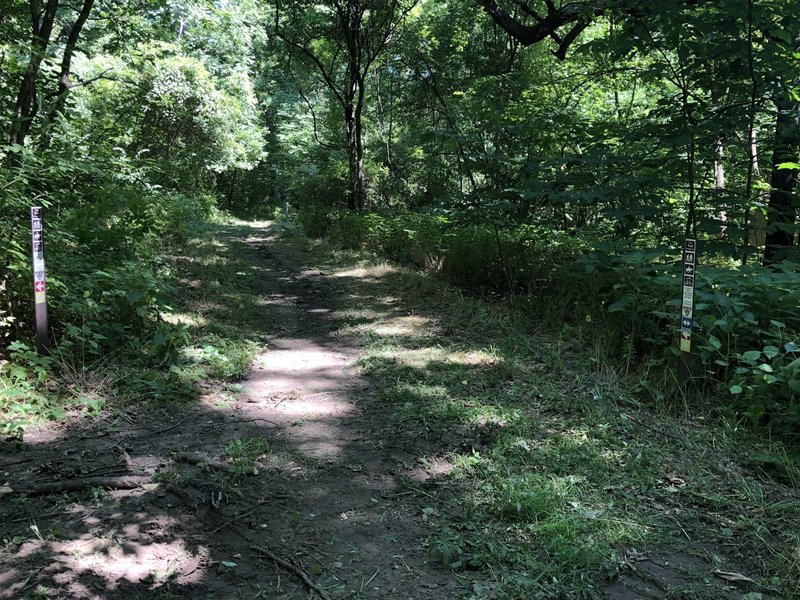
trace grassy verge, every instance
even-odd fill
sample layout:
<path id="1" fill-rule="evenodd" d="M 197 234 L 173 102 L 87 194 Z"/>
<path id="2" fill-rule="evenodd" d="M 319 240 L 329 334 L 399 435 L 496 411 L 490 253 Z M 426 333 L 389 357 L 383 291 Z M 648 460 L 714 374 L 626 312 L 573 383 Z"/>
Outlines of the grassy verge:
<path id="1" fill-rule="evenodd" d="M 261 339 L 247 326 L 246 312 L 235 309 L 255 302 L 253 290 L 236 284 L 243 271 L 250 268 L 247 245 L 235 239 L 240 232 L 233 226 L 220 222 L 215 224 L 196 222 L 187 227 L 185 236 L 171 244 L 152 263 L 138 266 L 158 290 L 158 300 L 141 312 L 147 325 L 135 334 L 128 333 L 122 314 L 118 323 L 108 325 L 124 332 L 115 348 L 106 347 L 108 337 L 95 336 L 97 343 L 88 345 L 89 334 L 77 334 L 65 343 L 58 340 L 51 357 L 38 357 L 30 347 L 18 342 L 12 344 L 8 362 L 0 362 L 0 435 L 10 440 L 21 439 L 26 430 L 48 421 L 71 421 L 102 416 L 121 417 L 144 410 L 162 410 L 170 405 L 191 402 L 213 390 L 220 403 L 232 400 L 253 358 L 261 346 Z M 135 304 L 141 295 L 129 292 L 128 296 Z M 92 298 L 87 296 L 82 299 L 89 304 Z"/>
<path id="2" fill-rule="evenodd" d="M 416 449 L 417 464 L 434 475 L 423 484 L 408 479 L 409 490 L 431 501 L 420 516 L 430 526 L 429 553 L 461 576 L 470 598 L 591 598 L 612 595 L 615 580 L 654 597 L 722 598 L 797 598 L 800 573 L 800 498 L 796 492 L 800 474 L 790 461 L 775 461 L 786 451 L 724 421 L 711 422 L 680 402 L 643 406 L 632 392 L 642 374 L 622 373 L 606 361 L 604 343 L 573 328 L 557 329 L 505 304 L 466 297 L 429 276 L 306 239 L 289 230 L 285 239 L 314 264 L 329 270 L 343 285 L 334 319 L 347 323 L 337 334 L 357 336 L 366 349 L 361 366 L 373 384 L 381 410 L 391 413 L 391 426 L 379 434 L 392 445 Z"/>

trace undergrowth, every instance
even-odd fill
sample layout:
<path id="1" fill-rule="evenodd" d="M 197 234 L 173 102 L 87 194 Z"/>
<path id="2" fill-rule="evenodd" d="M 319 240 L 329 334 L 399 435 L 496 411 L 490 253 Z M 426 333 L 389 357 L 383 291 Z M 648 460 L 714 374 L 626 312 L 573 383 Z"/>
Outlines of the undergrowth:
<path id="1" fill-rule="evenodd" d="M 24 333 L 7 347 L 6 360 L 0 360 L 0 438 L 20 440 L 28 427 L 44 420 L 64 420 L 76 416 L 95 417 L 107 409 L 155 406 L 193 401 L 200 395 L 199 383 L 242 379 L 259 346 L 249 334 L 226 327 L 224 317 L 215 324 L 197 321 L 196 307 L 187 301 L 186 287 L 192 279 L 192 270 L 212 268 L 218 279 L 226 277 L 226 265 L 215 259 L 219 249 L 209 222 L 222 220 L 210 199 L 168 195 L 162 198 L 147 228 L 153 230 L 146 236 L 119 233 L 117 250 L 100 261 L 103 254 L 64 253 L 50 262 L 52 269 L 48 271 L 51 320 L 59 325 L 53 332 L 49 356 L 38 356 Z M 118 257 L 138 253 L 138 258 L 112 264 Z M 94 244 L 83 229 L 83 244 Z"/>
<path id="2" fill-rule="evenodd" d="M 287 228 L 286 240 L 311 254 L 315 266 L 324 261 L 346 290 L 333 317 L 343 323 L 336 335 L 359 337 L 366 350 L 360 365 L 372 384 L 380 411 L 390 414 L 390 425 L 383 435 L 396 446 L 432 448 L 417 458 L 418 463 L 448 465 L 427 483 L 405 482 L 409 492 L 418 494 L 423 506 L 419 517 L 431 531 L 426 546 L 432 558 L 457 574 L 464 586 L 464 597 L 476 600 L 530 598 L 600 598 L 618 577 L 634 578 L 643 587 L 653 584 L 635 569 L 637 559 L 666 565 L 680 584 L 668 593 L 709 600 L 738 593 L 747 598 L 794 598 L 800 591 L 800 538 L 793 524 L 800 516 L 797 488 L 800 473 L 782 444 L 754 434 L 734 419 L 722 419 L 675 396 L 645 403 L 638 392 L 643 372 L 618 363 L 599 331 L 586 322 L 559 328 L 533 316 L 525 304 L 471 297 L 424 273 L 390 265 L 368 253 L 337 250 L 338 244 L 307 242 Z M 740 574 L 755 581 L 733 584 L 714 572 Z"/>
<path id="3" fill-rule="evenodd" d="M 299 211 L 297 222 L 308 236 L 325 237 L 342 248 L 362 250 L 426 272 L 454 284 L 469 293 L 504 295 L 535 322 L 558 323 L 567 330 L 588 331 L 590 339 L 603 339 L 606 360 L 640 376 L 636 387 L 639 398 L 660 401 L 680 394 L 684 405 L 746 424 L 769 435 L 779 435 L 796 446 L 800 445 L 800 301 L 800 265 L 785 263 L 773 268 L 741 264 L 714 253 L 702 253 L 696 281 L 693 342 L 694 373 L 689 385 L 679 385 L 674 373 L 677 367 L 682 283 L 679 247 L 643 248 L 629 243 L 601 244 L 594 232 L 561 232 L 534 225 L 499 228 L 491 224 L 464 224 L 442 215 L 409 213 L 390 215 L 352 213 L 308 206 Z"/>

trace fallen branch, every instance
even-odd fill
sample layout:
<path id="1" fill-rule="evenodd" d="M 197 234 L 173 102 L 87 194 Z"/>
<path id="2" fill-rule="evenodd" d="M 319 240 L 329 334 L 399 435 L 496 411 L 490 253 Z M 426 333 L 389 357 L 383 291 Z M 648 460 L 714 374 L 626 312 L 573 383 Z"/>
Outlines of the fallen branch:
<path id="1" fill-rule="evenodd" d="M 323 600 L 331 600 L 330 596 L 319 586 L 313 581 L 307 573 L 295 565 L 277 556 L 269 550 L 256 546 L 251 546 L 251 549 L 276 563 L 278 565 L 298 576 L 306 585 L 311 590 L 318 594 Z"/>
<path id="2" fill-rule="evenodd" d="M 211 459 L 199 453 L 174 452 L 170 455 L 174 461 L 200 466 L 207 465 L 217 470 L 233 473 L 249 475 L 257 475 L 259 470 L 254 466 L 246 467 L 233 465 L 228 463 Z"/>
<path id="3" fill-rule="evenodd" d="M 33 459 L 30 457 L 26 458 L 24 458 L 12 461 L 1 463 L 0 464 L 0 469 L 4 469 L 10 466 L 16 465 L 18 464 L 22 464 L 26 462 L 29 462 Z"/>
<path id="4" fill-rule="evenodd" d="M 144 485 L 150 481 L 149 477 L 135 476 L 124 476 L 122 477 L 95 477 L 57 481 L 37 484 L 26 487 L 12 487 L 0 488 L 0 496 L 10 494 L 25 494 L 29 496 L 38 496 L 79 491 L 92 488 L 102 488 L 124 490 L 135 489 Z"/>

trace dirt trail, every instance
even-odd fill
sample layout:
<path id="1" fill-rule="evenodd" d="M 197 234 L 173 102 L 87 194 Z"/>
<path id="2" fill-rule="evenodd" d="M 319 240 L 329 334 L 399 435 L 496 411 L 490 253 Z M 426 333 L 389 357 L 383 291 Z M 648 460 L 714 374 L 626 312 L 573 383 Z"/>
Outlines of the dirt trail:
<path id="1" fill-rule="evenodd" d="M 264 548 L 301 569 L 332 598 L 438 599 L 455 597 L 457 586 L 454 575 L 431 560 L 425 545 L 426 531 L 420 515 L 432 499 L 403 487 L 403 481 L 427 476 L 413 466 L 414 447 L 398 448 L 380 436 L 389 426 L 356 365 L 360 352 L 356 340 L 337 336 L 334 312 L 337 294 L 345 293 L 333 276 L 308 267 L 287 247 L 276 243 L 271 226 L 232 227 L 222 232 L 222 253 L 244 240 L 250 250 L 239 247 L 258 279 L 247 287 L 257 309 L 251 321 L 254 335 L 267 342 L 268 349 L 256 358 L 250 375 L 234 402 L 220 401 L 220 389 L 211 386 L 194 406 L 174 407 L 157 414 L 128 410 L 88 424 L 82 422 L 50 427 L 27 435 L 25 447 L 0 461 L 4 479 L 14 487 L 49 481 L 100 475 L 133 475 L 143 478 L 140 488 L 103 493 L 99 488 L 77 497 L 49 496 L 22 499 L 10 493 L 0 497 L 0 514 L 8 538 L 0 555 L 0 598 L 309 598 L 309 586 L 254 548 Z M 255 475 L 237 477 L 178 457 L 199 456 L 218 462 L 232 447 L 245 454 L 260 443 Z M 209 282 L 186 282 L 187 295 Z M 221 310 L 238 310 L 220 298 Z"/>

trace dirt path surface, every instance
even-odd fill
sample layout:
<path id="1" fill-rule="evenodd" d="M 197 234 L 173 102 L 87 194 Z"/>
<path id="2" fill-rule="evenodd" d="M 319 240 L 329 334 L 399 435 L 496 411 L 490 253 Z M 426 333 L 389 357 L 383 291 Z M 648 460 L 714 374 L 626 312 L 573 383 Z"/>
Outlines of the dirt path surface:
<path id="1" fill-rule="evenodd" d="M 75 422 L 28 433 L 25 446 L 0 460 L 4 479 L 12 489 L 37 488 L 27 497 L 5 490 L 0 509 L 8 538 L 0 560 L 0 598 L 304 598 L 308 597 L 422 599 L 455 597 L 455 575 L 431 561 L 420 511 L 432 501 L 401 483 L 429 477 L 425 470 L 413 464 L 414 444 L 401 446 L 383 437 L 390 426 L 355 364 L 361 353 L 355 338 L 336 334 L 340 325 L 333 316 L 337 294 L 348 293 L 337 278 L 309 267 L 273 239 L 276 232 L 267 225 L 221 228 L 216 250 L 241 277 L 236 299 L 227 297 L 231 287 L 209 301 L 207 288 L 214 283 L 182 270 L 187 303 L 195 302 L 210 321 L 219 311 L 245 311 L 238 317 L 268 348 L 255 359 L 249 377 L 240 387 L 198 382 L 202 393 L 195 404 L 152 411 L 121 410 L 88 424 Z M 71 480 L 89 481 L 87 488 L 76 495 L 53 495 L 41 485 Z"/>

